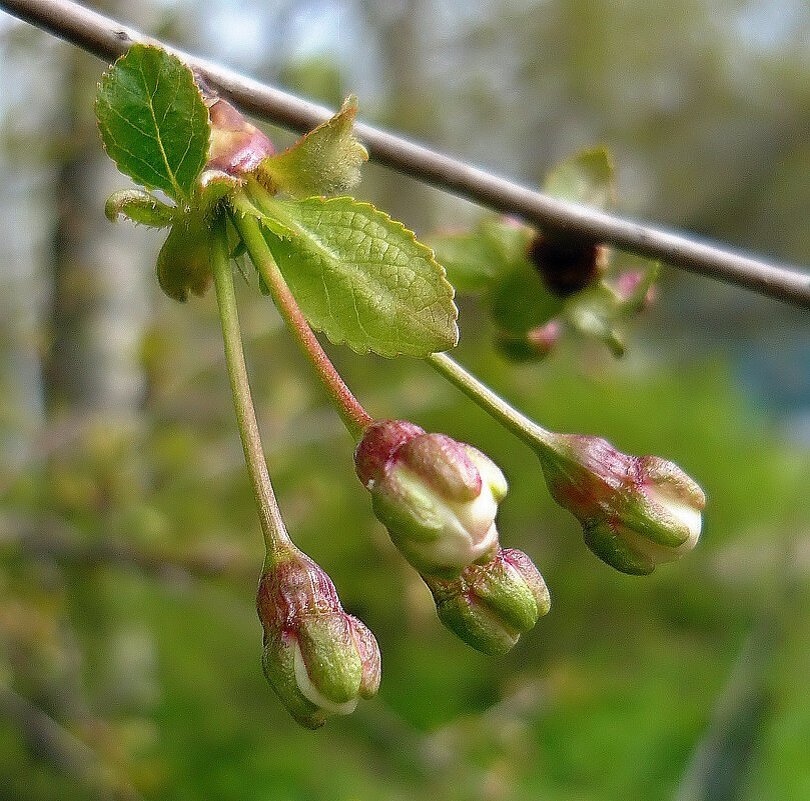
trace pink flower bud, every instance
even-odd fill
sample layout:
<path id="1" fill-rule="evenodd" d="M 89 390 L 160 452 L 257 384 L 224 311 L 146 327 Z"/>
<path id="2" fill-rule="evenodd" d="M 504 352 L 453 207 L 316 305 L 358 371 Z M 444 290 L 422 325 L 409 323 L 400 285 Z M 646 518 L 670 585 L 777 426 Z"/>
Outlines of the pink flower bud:
<path id="1" fill-rule="evenodd" d="M 357 475 L 371 493 L 374 512 L 387 528 L 394 542 L 409 562 L 424 575 L 456 576 L 471 563 L 489 560 L 497 550 L 498 536 L 495 520 L 498 504 L 507 492 L 507 483 L 500 469 L 479 450 L 441 434 L 431 434 L 407 421 L 382 420 L 371 423 L 355 453 Z"/>
<path id="2" fill-rule="evenodd" d="M 368 698 L 376 694 L 380 680 L 380 653 L 374 636 L 360 620 L 344 612 L 331 579 L 315 562 L 295 548 L 276 558 L 266 569 L 260 581 L 257 597 L 257 611 L 263 627 L 263 665 L 266 677 L 279 698 L 294 718 L 305 727 L 318 728 L 330 714 L 348 714 L 354 710 L 359 697 Z"/>
<path id="3" fill-rule="evenodd" d="M 274 149 L 270 140 L 263 132 L 246 120 L 240 112 L 226 101 L 216 98 L 209 101 L 209 114 L 211 126 L 211 137 L 208 163 L 205 170 L 221 171 L 231 176 L 238 177 L 253 172 L 266 157 L 273 155 Z"/>
<path id="4" fill-rule="evenodd" d="M 541 463 L 551 494 L 558 503 L 571 511 L 582 523 L 586 543 L 597 556 L 618 570 L 633 574 L 650 574 L 657 564 L 676 560 L 695 546 L 700 535 L 705 496 L 700 487 L 675 464 L 654 456 L 629 456 L 618 451 L 605 439 L 578 435 L 556 435 L 555 444 L 540 452 Z"/>
<path id="5" fill-rule="evenodd" d="M 615 290 L 621 302 L 625 304 L 635 304 L 639 311 L 646 309 L 655 302 L 657 295 L 657 288 L 652 284 L 641 297 L 637 297 L 641 286 L 647 277 L 642 270 L 631 270 L 620 274 L 615 280 Z"/>

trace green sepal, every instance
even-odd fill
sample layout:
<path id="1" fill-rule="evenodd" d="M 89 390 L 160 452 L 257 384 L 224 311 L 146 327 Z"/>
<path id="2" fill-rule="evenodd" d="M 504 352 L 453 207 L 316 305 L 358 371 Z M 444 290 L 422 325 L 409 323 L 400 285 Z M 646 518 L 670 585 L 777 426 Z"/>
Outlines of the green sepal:
<path id="1" fill-rule="evenodd" d="M 328 714 L 306 698 L 299 689 L 295 674 L 295 657 L 294 646 L 284 634 L 265 638 L 262 655 L 262 667 L 266 678 L 281 702 L 295 720 L 301 725 L 310 729 L 317 729 L 325 724 Z"/>
<path id="2" fill-rule="evenodd" d="M 135 223 L 155 228 L 163 228 L 171 225 L 175 218 L 177 209 L 162 202 L 149 193 L 138 189 L 118 190 L 111 194 L 105 204 L 105 215 L 112 222 L 117 222 L 121 216 Z"/>
<path id="3" fill-rule="evenodd" d="M 285 152 L 264 159 L 257 169 L 257 176 L 262 183 L 273 191 L 279 191 L 297 198 L 304 198 L 316 195 L 330 196 L 349 192 L 361 181 L 360 167 L 368 158 L 368 152 L 353 135 L 353 125 L 357 110 L 357 98 L 351 95 L 345 101 L 337 114 L 304 136 Z"/>
<path id="4" fill-rule="evenodd" d="M 313 685 L 326 699 L 338 705 L 349 702 L 358 697 L 362 676 L 362 663 L 345 614 L 341 613 L 312 615 L 301 623 L 298 633 L 299 644 L 308 675 Z"/>

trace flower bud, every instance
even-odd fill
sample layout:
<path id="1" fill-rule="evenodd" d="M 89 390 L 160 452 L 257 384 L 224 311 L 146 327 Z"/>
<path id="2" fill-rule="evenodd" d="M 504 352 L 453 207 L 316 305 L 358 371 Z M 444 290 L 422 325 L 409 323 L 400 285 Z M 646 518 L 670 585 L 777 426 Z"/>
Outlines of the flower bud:
<path id="1" fill-rule="evenodd" d="M 614 288 L 621 303 L 639 312 L 645 310 L 655 303 L 657 296 L 657 289 L 647 274 L 641 270 L 630 270 L 622 273 L 615 279 Z"/>
<path id="2" fill-rule="evenodd" d="M 655 456 L 629 456 L 618 451 L 605 439 L 578 435 L 555 435 L 556 440 L 539 454 L 547 483 L 555 501 L 572 512 L 582 522 L 586 544 L 601 559 L 619 571 L 632 574 L 650 574 L 657 564 L 676 560 L 695 546 L 700 535 L 705 496 L 700 487 L 675 464 Z"/>
<path id="3" fill-rule="evenodd" d="M 517 549 L 499 549 L 495 557 L 485 565 L 470 565 L 455 579 L 445 580 L 434 577 L 423 577 L 433 595 L 440 621 L 471 647 L 491 656 L 505 654 L 516 644 L 521 634 L 531 630 L 539 618 L 550 610 L 550 596 L 542 576 L 528 556 Z"/>
<path id="4" fill-rule="evenodd" d="M 498 536 L 495 520 L 498 503 L 506 494 L 508 486 L 500 469 L 486 456 L 471 446 L 441 434 L 429 434 L 409 421 L 381 420 L 369 425 L 355 453 L 357 475 L 371 493 L 374 513 L 387 528 L 392 539 L 406 559 L 421 573 L 449 578 L 457 575 L 467 566 L 489 560 L 497 552 Z"/>
<path id="5" fill-rule="evenodd" d="M 359 697 L 370 698 L 376 694 L 380 680 L 380 653 L 374 636 L 362 622 L 344 612 L 331 579 L 314 561 L 296 549 L 292 548 L 267 565 L 258 587 L 257 610 L 263 629 L 263 666 L 266 677 L 281 701 L 298 723 L 313 729 L 322 725 L 330 714 L 349 714 L 355 709 Z"/>
<path id="6" fill-rule="evenodd" d="M 234 106 L 222 99 L 218 95 L 205 81 L 198 73 L 195 78 L 209 111 L 211 134 L 208 160 L 205 170 L 217 170 L 237 178 L 255 171 L 263 159 L 274 154 L 274 148 L 269 138 L 260 130 L 249 122 Z"/>

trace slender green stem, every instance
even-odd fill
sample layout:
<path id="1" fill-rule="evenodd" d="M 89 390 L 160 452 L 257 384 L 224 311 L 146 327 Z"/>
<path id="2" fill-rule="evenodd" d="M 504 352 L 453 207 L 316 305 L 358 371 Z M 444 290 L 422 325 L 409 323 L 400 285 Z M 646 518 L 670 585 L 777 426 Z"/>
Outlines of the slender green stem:
<path id="1" fill-rule="evenodd" d="M 549 447 L 553 444 L 554 434 L 543 428 L 518 411 L 445 353 L 435 353 L 426 358 L 429 364 L 501 424 L 531 447 L 536 449 L 538 445 Z"/>
<path id="2" fill-rule="evenodd" d="M 243 214 L 238 210 L 239 197 L 234 202 L 237 207 L 232 219 L 241 236 L 250 257 L 265 282 L 282 317 L 318 376 L 331 401 L 339 413 L 346 427 L 355 440 L 360 440 L 365 429 L 373 419 L 351 392 L 324 351 L 301 311 L 269 249 L 258 221 L 250 214 Z"/>
<path id="3" fill-rule="evenodd" d="M 270 480 L 262 447 L 249 384 L 236 305 L 225 225 L 225 219 L 221 216 L 215 223 L 211 257 L 214 282 L 222 330 L 226 362 L 241 441 L 257 507 L 262 531 L 269 556 L 288 549 L 291 545 Z"/>

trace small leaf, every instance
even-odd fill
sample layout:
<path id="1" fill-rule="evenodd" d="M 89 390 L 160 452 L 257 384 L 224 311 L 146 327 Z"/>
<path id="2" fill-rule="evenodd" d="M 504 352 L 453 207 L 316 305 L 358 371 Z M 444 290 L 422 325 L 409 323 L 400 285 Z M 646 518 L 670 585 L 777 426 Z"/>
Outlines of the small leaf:
<path id="1" fill-rule="evenodd" d="M 430 237 L 429 243 L 435 250 L 438 261 L 446 268 L 448 279 L 459 292 L 478 293 L 490 288 L 498 278 L 511 271 L 520 262 L 524 261 L 528 243 L 533 232 L 526 226 L 502 217 L 485 217 L 471 231 L 439 232 Z"/>
<path id="2" fill-rule="evenodd" d="M 614 326 L 622 313 L 621 301 L 613 290 L 603 283 L 601 283 L 584 290 L 571 297 L 565 305 L 565 316 L 572 328 L 586 337 L 594 338 L 606 344 L 616 358 L 625 354 L 624 338 Z"/>
<path id="3" fill-rule="evenodd" d="M 282 154 L 264 159 L 258 167 L 258 176 L 262 182 L 275 190 L 300 198 L 316 195 L 333 195 L 348 192 L 360 182 L 360 167 L 368 158 L 367 152 L 354 136 L 352 130 L 357 110 L 357 99 L 352 96 L 345 100 L 341 109 L 336 115 L 307 134 Z"/>
<path id="4" fill-rule="evenodd" d="M 178 58 L 154 46 L 135 44 L 103 76 L 98 88 L 95 108 L 99 127 L 107 152 L 122 172 L 149 189 L 160 189 L 180 203 L 188 201 L 207 158 L 210 132 L 207 110 L 191 72 Z"/>
<path id="5" fill-rule="evenodd" d="M 545 192 L 561 199 L 602 209 L 610 208 L 615 202 L 616 189 L 615 170 L 609 151 L 604 147 L 594 147 L 580 152 L 558 164 L 547 174 L 543 187 Z"/>
<path id="6" fill-rule="evenodd" d="M 494 321 L 501 332 L 511 335 L 521 335 L 536 327 L 546 324 L 561 311 L 564 305 L 564 300 L 550 292 L 539 274 L 525 259 L 505 275 L 501 276 L 488 293 L 489 308 Z"/>
<path id="7" fill-rule="evenodd" d="M 157 258 L 156 270 L 159 283 L 164 292 L 170 297 L 180 302 L 186 302 L 190 293 L 201 296 L 205 293 L 211 281 L 212 275 L 210 260 L 210 253 L 212 245 L 210 225 L 204 216 L 196 212 L 191 212 L 183 215 L 173 226 Z"/>
<path id="8" fill-rule="evenodd" d="M 408 355 L 422 357 L 452 348 L 457 342 L 456 312 L 452 288 L 429 248 L 417 241 L 414 234 L 371 205 L 346 197 L 330 199 L 312 198 L 302 201 L 281 201 L 265 195 L 263 207 L 296 235 L 282 240 L 268 231 L 268 243 L 281 270 L 308 321 L 335 343 L 345 343 L 359 353 L 372 351 L 384 356 Z"/>
<path id="9" fill-rule="evenodd" d="M 136 190 L 120 190 L 110 195 L 105 204 L 105 214 L 111 222 L 117 222 L 119 217 L 124 217 L 135 223 L 141 224 L 156 228 L 161 228 L 172 224 L 176 214 L 176 209 L 162 202 L 147 192 Z"/>

